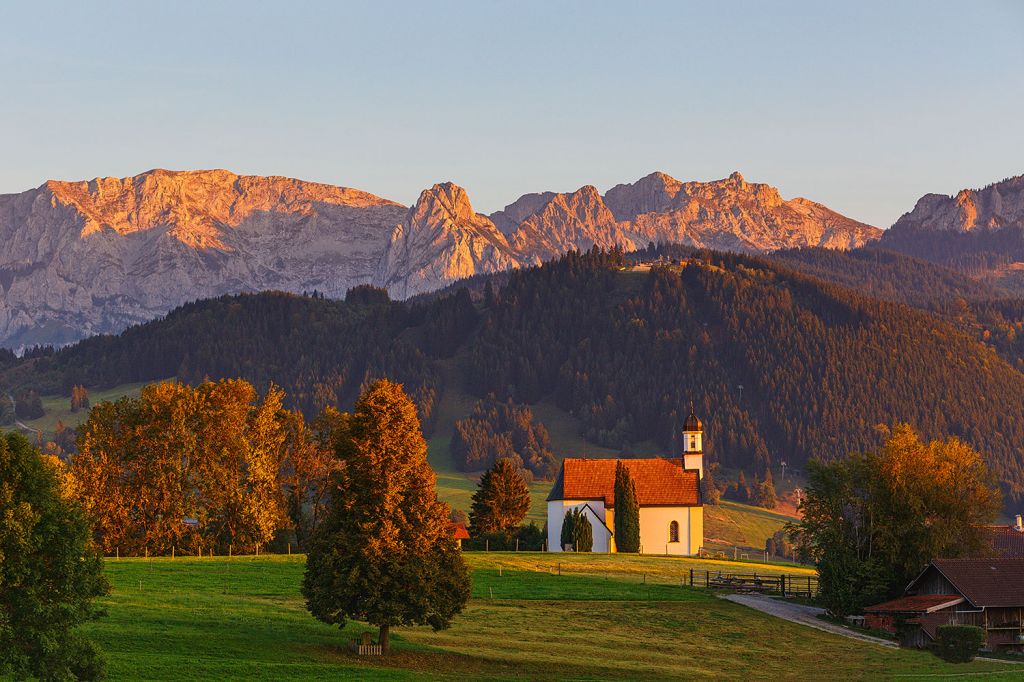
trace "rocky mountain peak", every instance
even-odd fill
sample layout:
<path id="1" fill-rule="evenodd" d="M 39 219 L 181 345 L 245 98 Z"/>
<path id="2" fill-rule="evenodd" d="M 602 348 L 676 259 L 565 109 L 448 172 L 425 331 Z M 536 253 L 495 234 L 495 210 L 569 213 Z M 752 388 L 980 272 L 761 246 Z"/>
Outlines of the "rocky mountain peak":
<path id="1" fill-rule="evenodd" d="M 411 208 L 359 190 L 281 177 L 242 176 L 226 170 L 177 171 L 156 169 L 128 178 L 100 178 L 79 182 L 51 181 L 34 190 L 0 197 L 0 296 L 0 338 L 11 346 L 65 342 L 98 332 L 111 332 L 162 314 L 188 300 L 255 290 L 316 291 L 339 298 L 352 286 L 371 282 L 386 287 L 396 299 L 430 291 L 463 277 L 535 264 L 571 250 L 620 245 L 628 249 L 654 242 L 678 242 L 704 247 L 755 252 L 804 244 L 853 248 L 877 237 L 878 231 L 806 200 L 784 201 L 770 185 L 748 183 L 737 173 L 718 181 L 683 183 L 660 171 L 610 189 L 604 196 L 591 184 L 570 192 L 528 193 L 489 217 L 475 212 L 466 190 L 451 182 L 439 183 L 423 191 Z"/>
<path id="2" fill-rule="evenodd" d="M 1009 178 L 980 189 L 962 189 L 954 195 L 926 194 L 916 204 L 913 210 L 903 215 L 891 228 L 895 233 L 917 231 L 941 231 L 966 232 L 978 229 L 997 229 L 1009 226 L 1024 225 L 1024 175 Z"/>

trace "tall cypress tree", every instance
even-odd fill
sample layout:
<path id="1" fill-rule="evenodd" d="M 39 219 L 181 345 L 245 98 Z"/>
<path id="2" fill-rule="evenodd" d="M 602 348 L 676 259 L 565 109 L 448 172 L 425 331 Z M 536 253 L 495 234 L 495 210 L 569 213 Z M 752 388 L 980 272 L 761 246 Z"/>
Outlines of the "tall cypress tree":
<path id="1" fill-rule="evenodd" d="M 614 511 L 614 523 L 615 543 L 617 552 L 638 553 L 640 549 L 640 535 L 639 504 L 635 484 L 627 468 L 622 462 L 617 460 L 614 491 L 615 506 Z"/>
<path id="2" fill-rule="evenodd" d="M 328 514 L 316 530 L 310 546 L 302 591 L 312 614 L 322 621 L 342 626 L 349 617 L 380 627 L 379 643 L 388 651 L 390 627 L 401 625 L 430 625 L 436 630 L 446 628 L 467 602 L 471 591 L 467 566 L 450 533 L 448 505 L 437 501 L 434 474 L 426 460 L 426 446 L 414 405 L 399 385 L 383 379 L 373 384 L 361 395 L 337 442 L 337 455 L 344 465 L 332 481 Z"/>

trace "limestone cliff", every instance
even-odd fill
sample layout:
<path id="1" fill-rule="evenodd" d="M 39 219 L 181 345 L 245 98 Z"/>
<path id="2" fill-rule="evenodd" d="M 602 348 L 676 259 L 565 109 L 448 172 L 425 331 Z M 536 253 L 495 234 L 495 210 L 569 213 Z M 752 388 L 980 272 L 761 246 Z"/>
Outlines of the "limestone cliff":
<path id="1" fill-rule="evenodd" d="M 0 344 L 16 347 L 40 343 L 63 343 L 97 333 L 116 332 L 131 324 L 154 318 L 189 300 L 236 292 L 276 289 L 295 292 L 316 290 L 339 298 L 352 286 L 370 282 L 387 288 L 396 299 L 434 290 L 466 276 L 532 265 L 574 249 L 620 245 L 628 249 L 660 241 L 750 252 L 810 244 L 850 249 L 878 237 L 879 231 L 804 199 L 783 200 L 769 185 L 746 183 L 738 173 L 723 181 L 683 183 L 659 172 L 604 194 L 589 184 L 572 193 L 545 192 L 526 195 L 490 217 L 475 212 L 464 189 L 446 182 L 425 190 L 411 208 L 361 191 L 280 177 L 240 176 L 223 170 L 178 172 L 155 170 L 134 177 L 97 179 L 86 182 L 48 182 L 33 190 L 0 198 Z"/>
<path id="2" fill-rule="evenodd" d="M 936 231 L 941 232 L 967 232 L 979 229 L 997 229 L 1010 226 L 1024 226 L 1024 174 L 998 182 L 979 190 L 963 189 L 954 196 L 927 193 L 917 203 L 912 211 L 903 215 L 892 227 L 893 232 Z"/>

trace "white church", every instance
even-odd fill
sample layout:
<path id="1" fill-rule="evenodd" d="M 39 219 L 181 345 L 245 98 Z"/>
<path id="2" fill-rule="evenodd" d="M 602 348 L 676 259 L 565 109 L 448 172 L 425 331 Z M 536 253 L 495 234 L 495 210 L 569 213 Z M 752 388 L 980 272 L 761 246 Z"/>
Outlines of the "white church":
<path id="1" fill-rule="evenodd" d="M 700 482 L 703 476 L 702 423 L 691 410 L 684 427 L 683 454 L 675 458 L 621 459 L 565 459 L 553 488 L 547 499 L 548 551 L 564 551 L 560 543 L 562 527 L 566 512 L 571 509 L 581 509 L 593 527 L 593 552 L 615 552 L 614 515 L 614 490 L 616 463 L 620 461 L 626 466 L 635 484 L 639 503 L 640 552 L 650 554 L 696 555 L 703 544 L 703 508 Z"/>

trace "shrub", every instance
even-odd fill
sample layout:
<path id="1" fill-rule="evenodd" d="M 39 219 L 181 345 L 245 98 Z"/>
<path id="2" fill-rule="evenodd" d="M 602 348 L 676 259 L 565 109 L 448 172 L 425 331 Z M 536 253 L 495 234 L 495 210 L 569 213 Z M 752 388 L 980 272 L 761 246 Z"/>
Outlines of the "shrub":
<path id="1" fill-rule="evenodd" d="M 985 632 L 981 627 L 962 625 L 943 625 L 938 627 L 933 650 L 936 655 L 949 662 L 958 663 L 969 662 L 974 659 L 985 640 Z"/>

